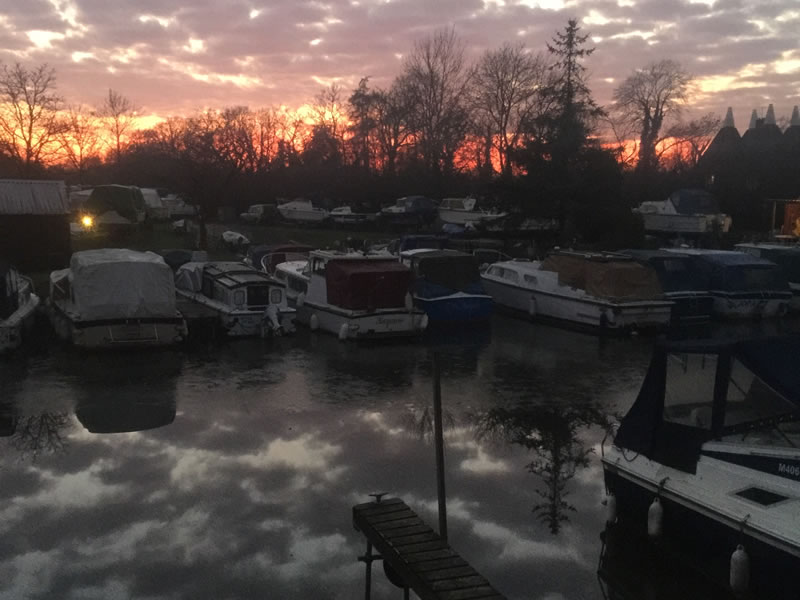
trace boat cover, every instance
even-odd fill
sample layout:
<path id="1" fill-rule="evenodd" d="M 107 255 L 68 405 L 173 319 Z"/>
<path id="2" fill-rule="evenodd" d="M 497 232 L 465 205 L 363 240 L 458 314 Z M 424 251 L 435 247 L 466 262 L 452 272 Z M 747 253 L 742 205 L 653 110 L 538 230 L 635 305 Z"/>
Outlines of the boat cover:
<path id="1" fill-rule="evenodd" d="M 180 266 L 175 273 L 175 286 L 179 289 L 196 293 L 202 291 L 202 284 L 203 274 L 206 262 L 187 262 Z"/>
<path id="2" fill-rule="evenodd" d="M 620 253 L 630 256 L 639 262 L 648 264 L 653 267 L 656 272 L 664 292 L 708 291 L 710 287 L 709 275 L 706 271 L 698 267 L 697 263 L 689 256 L 658 250 L 622 250 Z"/>
<path id="3" fill-rule="evenodd" d="M 137 213 L 145 210 L 145 201 L 140 189 L 136 187 L 116 185 L 103 185 L 94 188 L 83 206 L 86 210 L 98 216 L 113 211 L 120 217 L 131 223 L 135 223 L 139 220 Z M 109 223 L 116 223 L 116 221 L 109 221 Z"/>
<path id="4" fill-rule="evenodd" d="M 456 251 L 438 250 L 433 250 L 415 256 L 417 282 L 416 280 L 415 286 L 417 293 L 424 297 L 434 297 L 458 291 L 468 291 L 472 293 L 481 293 L 480 275 L 475 258 L 471 255 Z"/>
<path id="5" fill-rule="evenodd" d="M 789 290 L 788 282 L 782 271 L 771 261 L 742 252 L 717 252 L 706 254 L 698 255 L 698 259 L 708 267 L 712 289 L 730 291 L 762 291 Z"/>
<path id="6" fill-rule="evenodd" d="M 326 265 L 327 300 L 330 305 L 352 310 L 368 310 L 405 307 L 405 295 L 409 292 L 411 273 L 409 268 L 395 260 L 355 259 L 345 260 L 331 260 Z"/>
<path id="7" fill-rule="evenodd" d="M 593 260 L 580 256 L 553 254 L 541 262 L 541 269 L 558 273 L 559 284 L 585 290 L 591 296 L 617 301 L 655 300 L 663 298 L 662 289 L 654 268 L 629 260 Z"/>
<path id="8" fill-rule="evenodd" d="M 99 249 L 73 253 L 70 263 L 70 280 L 73 290 L 75 304 L 83 320 L 92 320 L 122 318 L 175 317 L 176 312 L 175 287 L 171 270 L 160 256 L 152 252 L 141 252 L 124 249 Z M 51 274 L 51 280 L 58 276 L 58 271 Z"/>
<path id="9" fill-rule="evenodd" d="M 771 247 L 769 248 L 759 248 L 760 257 L 768 260 L 778 265 L 782 270 L 789 282 L 800 282 L 800 247 Z"/>

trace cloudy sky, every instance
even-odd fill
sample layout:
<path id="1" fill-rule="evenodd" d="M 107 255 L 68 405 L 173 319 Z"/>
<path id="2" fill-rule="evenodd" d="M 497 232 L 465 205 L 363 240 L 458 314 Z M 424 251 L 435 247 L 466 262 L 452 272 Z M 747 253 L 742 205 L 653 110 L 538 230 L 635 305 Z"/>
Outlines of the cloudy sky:
<path id="1" fill-rule="evenodd" d="M 596 99 L 606 105 L 614 88 L 635 68 L 666 57 L 682 62 L 697 78 L 692 113 L 713 111 L 722 115 L 727 106 L 733 106 L 738 128 L 745 129 L 753 107 L 763 114 L 772 102 L 778 117 L 788 117 L 794 104 L 800 104 L 800 51 L 797 34 L 800 29 L 800 4 L 793 0 L 405 0 L 0 0 L 0 61 L 36 65 L 46 61 L 57 69 L 59 90 L 68 101 L 98 104 L 109 87 L 133 99 L 148 115 L 186 114 L 201 108 L 244 104 L 252 108 L 284 104 L 294 108 L 310 100 L 323 87 L 335 81 L 350 90 L 362 76 L 371 76 L 374 85 L 388 86 L 414 42 L 442 26 L 454 26 L 474 57 L 509 40 L 522 42 L 534 51 L 545 51 L 545 42 L 572 17 L 577 18 L 597 49 L 587 62 Z"/>

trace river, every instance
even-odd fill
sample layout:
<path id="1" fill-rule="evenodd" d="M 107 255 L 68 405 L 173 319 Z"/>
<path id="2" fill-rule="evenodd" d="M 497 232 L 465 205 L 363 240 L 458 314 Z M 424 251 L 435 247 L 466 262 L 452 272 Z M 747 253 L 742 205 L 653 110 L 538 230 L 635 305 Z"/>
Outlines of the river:
<path id="1" fill-rule="evenodd" d="M 365 540 L 352 526 L 351 508 L 378 491 L 402 498 L 432 526 L 437 526 L 437 494 L 432 427 L 432 365 L 435 352 L 441 365 L 449 542 L 508 599 L 598 599 L 604 597 L 596 575 L 604 517 L 604 490 L 600 455 L 607 425 L 633 403 L 647 367 L 652 339 L 603 339 L 495 315 L 489 330 L 467 335 L 441 335 L 415 343 L 358 345 L 301 330 L 293 338 L 241 341 L 180 351 L 87 354 L 50 344 L 26 356 L 0 362 L 0 599 L 54 598 L 85 599 L 350 599 L 363 597 Z M 376 565 L 371 596 L 377 600 L 403 597 Z"/>

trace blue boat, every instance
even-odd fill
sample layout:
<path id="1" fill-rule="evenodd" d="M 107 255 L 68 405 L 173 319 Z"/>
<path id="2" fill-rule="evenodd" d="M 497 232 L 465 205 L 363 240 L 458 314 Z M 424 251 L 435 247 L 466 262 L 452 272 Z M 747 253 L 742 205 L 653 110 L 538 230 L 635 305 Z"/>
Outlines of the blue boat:
<path id="1" fill-rule="evenodd" d="M 485 321 L 490 318 L 493 306 L 492 298 L 484 290 L 475 256 L 454 250 L 416 249 L 400 253 L 400 260 L 410 268 L 415 277 L 412 289 L 412 293 L 415 305 L 426 312 L 431 324 L 458 323 L 472 321 Z"/>

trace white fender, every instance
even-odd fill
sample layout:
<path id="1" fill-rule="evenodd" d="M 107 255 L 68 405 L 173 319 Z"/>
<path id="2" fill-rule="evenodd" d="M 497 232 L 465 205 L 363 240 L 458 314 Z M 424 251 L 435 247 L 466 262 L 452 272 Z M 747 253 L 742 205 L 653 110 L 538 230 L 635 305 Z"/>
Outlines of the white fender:
<path id="1" fill-rule="evenodd" d="M 305 300 L 305 294 L 306 293 L 303 292 L 299 293 L 296 299 L 296 306 L 301 308 L 304 304 Z"/>
<path id="2" fill-rule="evenodd" d="M 319 320 L 316 314 L 317 313 L 315 313 L 310 316 L 309 322 L 309 326 L 312 331 L 317 331 L 319 328 Z"/>
<path id="3" fill-rule="evenodd" d="M 340 341 L 344 341 L 347 340 L 348 336 L 349 327 L 348 327 L 347 323 L 343 323 L 339 328 L 338 337 Z"/>
<path id="4" fill-rule="evenodd" d="M 407 292 L 404 298 L 404 304 L 407 311 L 410 312 L 413 310 L 413 298 L 409 291 Z"/>
<path id="5" fill-rule="evenodd" d="M 749 586 L 750 570 L 750 564 L 749 557 L 746 552 L 743 545 L 739 544 L 731 556 L 730 563 L 730 586 L 733 592 L 738 596 L 745 594 Z"/>
<path id="6" fill-rule="evenodd" d="M 612 524 L 616 522 L 617 518 L 617 503 L 615 495 L 613 493 L 609 493 L 607 497 L 605 502 L 606 506 L 606 524 Z"/>
<path id="7" fill-rule="evenodd" d="M 647 525 L 648 536 L 652 538 L 658 538 L 661 536 L 663 523 L 663 508 L 658 497 L 655 497 L 648 510 Z"/>

